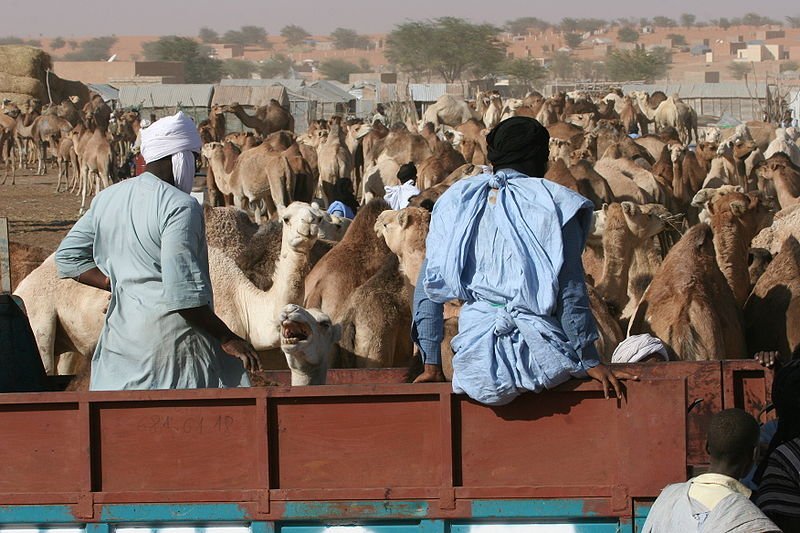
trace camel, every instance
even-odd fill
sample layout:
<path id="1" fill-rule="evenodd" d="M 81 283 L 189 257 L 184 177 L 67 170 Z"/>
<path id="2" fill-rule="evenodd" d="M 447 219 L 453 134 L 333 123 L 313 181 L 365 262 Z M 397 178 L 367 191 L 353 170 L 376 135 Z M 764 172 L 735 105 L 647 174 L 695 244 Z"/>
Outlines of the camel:
<path id="1" fill-rule="evenodd" d="M 796 204 L 780 211 L 775 215 L 772 224 L 764 228 L 752 241 L 751 246 L 755 248 L 761 248 L 767 250 L 770 254 L 774 255 L 779 253 L 782 245 L 790 236 L 800 241 L 800 204 Z"/>
<path id="2" fill-rule="evenodd" d="M 796 204 L 800 203 L 800 167 L 794 164 L 789 156 L 781 151 L 773 154 L 770 158 L 758 166 L 757 171 L 760 180 L 766 180 L 772 183 L 781 209 L 785 209 Z"/>
<path id="3" fill-rule="evenodd" d="M 390 208 L 383 199 L 374 199 L 360 209 L 343 239 L 332 248 L 314 267 L 305 279 L 305 308 L 319 308 L 330 317 L 335 323 L 339 322 L 348 296 L 369 279 L 384 265 L 391 253 L 384 242 L 374 232 L 375 221 L 380 213 Z"/>
<path id="4" fill-rule="evenodd" d="M 769 264 L 756 284 L 745 305 L 744 310 L 747 344 L 751 354 L 761 351 L 778 351 L 784 360 L 795 358 L 800 354 L 800 330 L 797 325 L 800 318 L 800 245 L 794 237 L 789 237 L 783 243 L 780 251 Z"/>
<path id="5" fill-rule="evenodd" d="M 375 198 L 382 198 L 385 193 L 385 187 L 400 185 L 397 175 L 400 168 L 401 164 L 398 160 L 386 154 L 381 154 L 375 162 L 365 170 L 361 193 L 363 202 L 367 203 Z"/>
<path id="6" fill-rule="evenodd" d="M 691 202 L 691 206 L 699 210 L 698 221 L 704 223 L 709 223 L 711 216 L 708 207 L 709 203 L 713 201 L 720 195 L 724 195 L 733 192 L 743 192 L 742 187 L 731 185 L 723 185 L 719 187 L 705 188 L 699 190 L 694 196 Z"/>
<path id="7" fill-rule="evenodd" d="M 5 168 L 3 180 L 1 184 L 5 184 L 8 178 L 10 170 L 12 179 L 11 184 L 15 185 L 16 169 L 14 158 L 15 150 L 15 139 L 16 119 L 5 113 L 0 113 L 0 154 L 5 164 Z"/>
<path id="8" fill-rule="evenodd" d="M 486 135 L 487 131 L 481 121 L 471 119 L 470 120 L 456 127 L 456 131 L 461 134 L 463 138 L 459 146 L 459 150 L 463 155 L 466 162 L 477 165 L 483 165 L 488 164 L 487 154 L 488 150 L 486 142 Z"/>
<path id="9" fill-rule="evenodd" d="M 257 109 L 254 115 L 250 115 L 246 113 L 241 105 L 237 102 L 222 107 L 222 112 L 234 114 L 245 126 L 251 128 L 264 137 L 274 132 L 282 130 L 294 131 L 294 119 L 292 115 L 275 100 L 273 98 L 267 106 L 263 106 Z"/>
<path id="10" fill-rule="evenodd" d="M 34 120 L 32 127 L 32 134 L 38 146 L 38 156 L 39 161 L 36 175 L 44 175 L 46 171 L 47 151 L 48 146 L 55 151 L 57 151 L 60 140 L 63 136 L 67 136 L 74 126 L 67 120 L 56 115 L 56 107 L 51 107 L 48 111 Z"/>
<path id="11" fill-rule="evenodd" d="M 279 326 L 281 330 L 281 349 L 284 354 L 291 373 L 291 386 L 318 385 L 325 385 L 327 371 L 335 346 L 341 335 L 341 326 L 332 324 L 329 317 L 320 311 L 313 309 L 306 309 L 296 304 L 287 304 L 279 316 Z"/>
<path id="12" fill-rule="evenodd" d="M 425 138 L 417 133 L 413 133 L 405 129 L 398 129 L 390 132 L 380 143 L 380 147 L 379 155 L 383 155 L 403 163 L 411 162 L 418 166 L 432 155 L 432 151 Z"/>
<path id="13" fill-rule="evenodd" d="M 646 135 L 636 138 L 634 142 L 639 145 L 645 148 L 656 162 L 660 157 L 666 144 L 662 139 L 655 135 Z"/>
<path id="14" fill-rule="evenodd" d="M 603 206 L 603 227 L 602 232 L 603 266 L 602 275 L 595 284 L 598 295 L 621 315 L 628 302 L 629 296 L 628 290 L 631 268 L 633 264 L 635 250 L 652 242 L 652 238 L 663 231 L 666 227 L 664 212 L 652 209 L 645 211 L 638 205 L 627 201 L 619 204 L 615 203 Z"/>
<path id="15" fill-rule="evenodd" d="M 709 224 L 713 231 L 717 264 L 728 284 L 740 309 L 743 307 L 750 291 L 748 260 L 748 253 L 753 239 L 759 231 L 771 222 L 771 215 L 762 202 L 757 194 L 746 195 L 739 192 L 732 192 L 722 195 L 718 195 L 707 205 L 711 216 Z"/>
<path id="16" fill-rule="evenodd" d="M 209 247 L 209 265 L 216 303 L 215 311 L 236 334 L 248 339 L 258 351 L 280 348 L 280 333 L 277 322 L 281 311 L 287 303 L 300 303 L 303 297 L 302 280 L 308 268 L 310 249 L 317 238 L 319 218 L 307 204 L 294 203 L 282 211 L 281 218 L 286 229 L 282 235 L 281 252 L 274 269 L 273 286 L 267 291 L 259 291 L 225 252 L 213 246 Z M 105 309 L 108 302 L 108 293 L 71 280 L 58 278 L 54 259 L 52 255 L 22 281 L 15 293 L 23 300 L 47 373 L 69 373 L 73 368 L 56 358 L 60 353 L 75 352 L 86 358 L 91 357 L 103 326 Z"/>
<path id="17" fill-rule="evenodd" d="M 464 165 L 466 162 L 462 154 L 454 149 L 449 143 L 441 142 L 434 148 L 432 156 L 428 158 L 419 165 L 417 172 L 416 186 L 422 191 L 439 183 L 454 171 Z"/>
<path id="18" fill-rule="evenodd" d="M 722 132 L 722 140 L 728 142 L 740 140 L 753 141 L 758 149 L 763 153 L 767 150 L 771 142 L 776 139 L 776 134 L 777 126 L 771 123 L 759 121 L 750 121 L 739 125 L 733 129 L 726 130 Z"/>
<path id="19" fill-rule="evenodd" d="M 320 193 L 327 206 L 337 199 L 335 194 L 336 186 L 340 179 L 350 177 L 353 167 L 352 155 L 346 145 L 344 132 L 338 124 L 332 124 L 326 139 L 318 148 L 319 182 Z"/>
<path id="20" fill-rule="evenodd" d="M 501 95 L 495 91 L 487 94 L 481 94 L 475 99 L 484 103 L 485 109 L 481 114 L 485 127 L 490 130 L 498 124 L 503 114 L 503 103 Z"/>
<path id="21" fill-rule="evenodd" d="M 10 240 L 9 245 L 10 262 L 11 270 L 10 274 L 12 291 L 14 291 L 24 278 L 45 261 L 50 254 L 43 248 L 16 242 Z"/>
<path id="22" fill-rule="evenodd" d="M 630 133 L 638 131 L 643 136 L 648 134 L 648 121 L 639 108 L 638 104 L 629 96 L 624 96 L 618 101 L 620 102 L 618 112 L 619 118 L 622 123 L 625 132 Z"/>
<path id="23" fill-rule="evenodd" d="M 743 358 L 747 356 L 740 309 L 729 286 L 716 263 L 712 229 L 706 224 L 699 224 L 692 227 L 670 251 L 645 292 L 630 323 L 628 335 L 648 333 L 663 341 L 672 359 L 685 360 L 715 360 L 725 358 Z"/>
<path id="24" fill-rule="evenodd" d="M 594 170 L 606 179 L 615 199 L 619 201 L 630 201 L 640 204 L 653 203 L 653 197 L 652 192 L 656 192 L 657 183 L 651 173 L 648 172 L 629 160 L 624 158 L 615 159 L 611 158 L 602 158 L 594 166 Z M 639 182 L 646 185 L 652 191 L 645 191 L 633 178 L 639 176 Z M 645 171 L 649 176 L 643 175 Z"/>
<path id="25" fill-rule="evenodd" d="M 111 185 L 111 175 L 114 160 L 113 151 L 105 130 L 97 126 L 80 149 L 82 144 L 78 144 L 78 159 L 80 164 L 79 175 L 81 198 L 80 215 L 85 214 L 87 207 L 86 198 L 92 185 L 92 180 L 94 176 L 94 188 L 96 192 Z"/>
<path id="26" fill-rule="evenodd" d="M 648 120 L 655 123 L 657 131 L 666 128 L 675 128 L 679 134 L 680 143 L 689 144 L 694 134 L 694 140 L 698 140 L 696 114 L 692 108 L 686 104 L 676 95 L 671 96 L 659 104 L 657 108 L 652 109 L 650 99 L 646 93 L 639 91 L 631 92 L 631 97 L 635 98 L 641 111 Z"/>
<path id="27" fill-rule="evenodd" d="M 409 201 L 409 207 L 422 207 L 429 211 L 432 210 L 433 206 L 438 198 L 454 183 L 463 178 L 477 175 L 484 172 L 483 167 L 467 163 L 452 172 L 443 180 L 439 183 L 422 191 L 419 195 L 412 197 Z"/>
<path id="28" fill-rule="evenodd" d="M 293 200 L 296 177 L 287 158 L 280 154 L 271 151 L 269 146 L 263 144 L 255 148 L 245 151 L 239 156 L 233 169 L 229 174 L 222 174 L 220 183 L 226 182 L 234 198 L 234 204 L 243 209 L 245 197 L 253 208 L 256 222 L 260 224 L 265 213 L 269 219 L 276 215 L 280 209 L 288 206 Z M 218 163 L 214 168 L 215 180 L 219 169 Z M 218 162 L 220 156 L 215 156 Z"/>
<path id="29" fill-rule="evenodd" d="M 785 128 L 778 128 L 775 133 L 776 137 L 769 145 L 764 152 L 764 156 L 767 160 L 776 153 L 783 153 L 787 155 L 795 166 L 800 166 L 800 147 L 792 140 L 787 132 Z"/>
<path id="30" fill-rule="evenodd" d="M 430 122 L 437 126 L 443 124 L 453 127 L 456 127 L 471 119 L 481 120 L 483 117 L 473 110 L 466 101 L 459 99 L 447 94 L 439 97 L 435 103 L 430 105 L 425 111 L 422 118 L 422 124 Z"/>

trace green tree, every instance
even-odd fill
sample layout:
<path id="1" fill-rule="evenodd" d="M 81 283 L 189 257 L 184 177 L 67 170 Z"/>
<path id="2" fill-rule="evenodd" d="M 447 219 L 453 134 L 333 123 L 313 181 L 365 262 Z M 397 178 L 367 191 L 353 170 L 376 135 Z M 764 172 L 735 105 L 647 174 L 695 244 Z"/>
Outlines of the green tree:
<path id="1" fill-rule="evenodd" d="M 581 79 L 592 80 L 606 79 L 605 63 L 599 61 L 595 61 L 588 59 L 586 60 L 580 60 L 576 62 L 573 70 L 576 76 Z"/>
<path id="2" fill-rule="evenodd" d="M 360 70 L 359 66 L 345 60 L 337 59 L 332 59 L 325 61 L 320 65 L 319 70 L 326 79 L 339 81 L 345 83 L 349 81 L 350 74 L 359 72 Z"/>
<path id="3" fill-rule="evenodd" d="M 64 59 L 68 61 L 100 61 L 107 60 L 110 55 L 110 48 L 117 42 L 117 38 L 112 36 L 105 36 L 91 39 L 81 42 L 77 50 L 65 55 Z"/>
<path id="4" fill-rule="evenodd" d="M 728 29 L 732 24 L 731 22 L 728 18 L 722 17 L 718 19 L 713 19 L 710 21 L 712 25 L 717 26 L 723 29 Z"/>
<path id="5" fill-rule="evenodd" d="M 0 45 L 13 45 L 24 44 L 25 41 L 21 38 L 12 36 L 5 37 L 0 37 Z"/>
<path id="6" fill-rule="evenodd" d="M 728 66 L 728 70 L 732 77 L 737 80 L 741 80 L 746 78 L 751 69 L 750 65 L 748 63 L 738 62 L 733 62 Z"/>
<path id="7" fill-rule="evenodd" d="M 202 42 L 207 44 L 212 43 L 218 43 L 220 39 L 218 32 L 208 27 L 202 27 L 199 31 L 198 36 Z"/>
<path id="8" fill-rule="evenodd" d="M 574 32 L 578 30 L 578 20 L 570 17 L 562 19 L 559 25 L 559 29 L 563 32 Z"/>
<path id="9" fill-rule="evenodd" d="M 634 50 L 616 50 L 609 53 L 606 62 L 606 66 L 609 78 L 614 81 L 642 80 L 650 82 L 665 75 L 668 69 L 669 55 L 666 50 L 659 48 L 648 51 L 638 48 Z"/>
<path id="10" fill-rule="evenodd" d="M 552 77 L 556 79 L 568 79 L 572 78 L 574 70 L 574 62 L 572 57 L 568 53 L 562 52 L 557 52 L 552 56 L 548 69 Z"/>
<path id="11" fill-rule="evenodd" d="M 286 77 L 293 65 L 292 59 L 282 54 L 276 54 L 261 64 L 259 69 L 260 75 L 264 78 L 277 78 Z"/>
<path id="12" fill-rule="evenodd" d="M 286 41 L 289 45 L 296 46 L 302 44 L 304 40 L 311 36 L 311 34 L 303 28 L 297 25 L 288 25 L 281 28 L 280 34 Z"/>
<path id="13" fill-rule="evenodd" d="M 443 17 L 431 21 L 402 23 L 396 26 L 387 39 L 386 58 L 405 71 L 419 75 L 423 73 L 437 73 L 447 82 L 459 80 L 467 72 L 480 76 L 493 72 L 497 65 L 503 62 L 505 55 L 505 45 L 496 38 L 500 29 L 488 24 L 475 24 L 459 18 Z"/>
<path id="14" fill-rule="evenodd" d="M 180 61 L 184 63 L 185 76 L 187 83 L 216 83 L 222 76 L 222 62 L 209 57 L 210 49 L 200 44 L 192 38 L 173 36 L 163 36 L 159 40 L 146 43 L 142 46 L 145 56 L 148 60 L 163 61 Z"/>
<path id="15" fill-rule="evenodd" d="M 621 42 L 625 42 L 630 43 L 638 41 L 639 37 L 639 33 L 631 27 L 626 26 L 619 29 L 617 34 L 618 38 Z"/>
<path id="16" fill-rule="evenodd" d="M 680 15 L 681 26 L 686 27 L 691 27 L 695 25 L 696 19 L 696 15 L 688 13 L 684 13 Z"/>
<path id="17" fill-rule="evenodd" d="M 542 31 L 547 29 L 552 26 L 552 24 L 536 17 L 521 17 L 516 19 L 508 21 L 504 24 L 504 29 L 510 33 L 516 35 L 526 34 L 531 29 L 538 31 Z"/>
<path id="18" fill-rule="evenodd" d="M 657 16 L 653 18 L 653 24 L 658 27 L 674 27 L 678 24 L 672 19 L 664 16 Z"/>
<path id="19" fill-rule="evenodd" d="M 577 33 L 567 33 L 565 36 L 565 41 L 568 46 L 573 49 L 578 48 L 584 40 L 581 35 Z"/>
<path id="20" fill-rule="evenodd" d="M 243 46 L 252 45 L 268 47 L 267 34 L 266 30 L 264 28 L 256 26 L 243 26 L 238 30 L 230 30 L 225 33 L 222 38 L 223 42 L 231 44 L 239 44 Z"/>
<path id="21" fill-rule="evenodd" d="M 605 27 L 608 23 L 606 20 L 594 18 L 581 18 L 576 21 L 577 30 L 584 32 L 593 32 Z"/>
<path id="22" fill-rule="evenodd" d="M 228 59 L 222 62 L 222 73 L 224 76 L 228 76 L 235 79 L 246 79 L 251 77 L 251 74 L 257 70 L 256 64 L 250 61 L 239 59 Z"/>
<path id="23" fill-rule="evenodd" d="M 768 17 L 762 16 L 756 13 L 751 12 L 746 14 L 742 17 L 741 21 L 743 25 L 752 26 L 758 26 L 778 24 L 777 21 Z"/>
<path id="24" fill-rule="evenodd" d="M 66 41 L 61 37 L 55 37 L 50 43 L 51 48 L 55 50 L 58 50 L 65 47 L 66 45 Z"/>
<path id="25" fill-rule="evenodd" d="M 522 84 L 530 86 L 546 77 L 546 70 L 539 64 L 530 60 L 521 58 L 506 60 L 501 67 L 500 72 L 516 79 Z"/>
<path id="26" fill-rule="evenodd" d="M 667 38 L 672 40 L 673 46 L 685 46 L 688 44 L 684 35 L 680 34 L 672 33 L 667 34 Z"/>
<path id="27" fill-rule="evenodd" d="M 74 40 L 70 40 L 67 44 L 68 46 L 71 50 L 75 50 L 79 47 L 79 43 L 78 42 Z"/>
<path id="28" fill-rule="evenodd" d="M 365 37 L 358 34 L 355 30 L 338 27 L 329 35 L 333 39 L 334 47 L 337 49 L 367 49 L 369 46 L 369 40 Z"/>

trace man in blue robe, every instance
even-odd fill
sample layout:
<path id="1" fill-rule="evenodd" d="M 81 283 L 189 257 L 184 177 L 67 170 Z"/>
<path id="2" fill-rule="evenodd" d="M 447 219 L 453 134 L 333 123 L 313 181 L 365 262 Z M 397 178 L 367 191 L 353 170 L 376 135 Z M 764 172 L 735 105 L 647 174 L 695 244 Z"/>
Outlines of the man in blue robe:
<path id="1" fill-rule="evenodd" d="M 259 367 L 257 355 L 251 345 L 234 334 L 214 312 L 202 207 L 190 196 L 195 172 L 195 154 L 200 151 L 201 143 L 196 127 L 189 117 L 180 112 L 156 122 L 142 132 L 142 154 L 146 162 L 146 172 L 105 189 L 95 197 L 88 212 L 75 224 L 58 248 L 55 259 L 60 276 L 111 292 L 104 326 L 91 363 L 90 390 L 153 389 L 248 386 L 249 381 L 245 370 Z"/>
<path id="2" fill-rule="evenodd" d="M 459 334 L 453 340 L 453 389 L 487 405 L 503 405 L 525 391 L 541 392 L 573 378 L 591 377 L 601 382 L 607 397 L 611 388 L 621 397 L 619 379 L 634 378 L 626 373 L 612 370 L 600 363 L 594 343 L 598 336 L 589 305 L 581 257 L 590 227 L 593 207 L 588 200 L 569 189 L 543 179 L 549 154 L 549 133 L 535 119 L 517 116 L 500 123 L 487 137 L 488 155 L 495 171 L 461 180 L 448 189 L 434 205 L 427 243 L 426 259 L 415 290 L 413 336 L 423 356 L 425 369 L 417 381 L 442 381 L 440 346 L 442 339 L 442 304 L 455 298 L 464 302 L 459 319 Z"/>

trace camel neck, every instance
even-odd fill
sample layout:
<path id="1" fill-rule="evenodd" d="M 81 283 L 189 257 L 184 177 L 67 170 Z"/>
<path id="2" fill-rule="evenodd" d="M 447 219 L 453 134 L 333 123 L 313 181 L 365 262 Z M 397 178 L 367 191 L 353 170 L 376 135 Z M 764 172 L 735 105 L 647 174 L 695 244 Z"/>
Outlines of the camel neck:
<path id="1" fill-rule="evenodd" d="M 711 219 L 716 257 L 719 268 L 729 285 L 740 308 L 744 306 L 750 292 L 750 283 L 747 251 L 749 244 L 741 223 L 735 219 L 731 220 L 727 217 L 718 216 Z"/>
<path id="2" fill-rule="evenodd" d="M 295 368 L 290 363 L 291 381 L 291 386 L 323 385 L 326 383 L 327 365 L 323 364 L 315 366 L 304 366 L 300 368 Z M 292 356 L 287 355 L 287 359 Z"/>

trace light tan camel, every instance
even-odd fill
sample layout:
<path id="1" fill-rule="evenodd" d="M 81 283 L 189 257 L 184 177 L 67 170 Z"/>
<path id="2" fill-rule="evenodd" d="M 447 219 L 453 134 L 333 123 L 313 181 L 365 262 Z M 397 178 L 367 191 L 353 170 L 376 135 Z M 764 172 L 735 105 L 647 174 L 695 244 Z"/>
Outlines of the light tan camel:
<path id="1" fill-rule="evenodd" d="M 340 179 L 350 177 L 353 169 L 353 162 L 352 155 L 346 145 L 345 134 L 338 124 L 333 123 L 331 126 L 326 139 L 319 146 L 317 151 L 319 171 L 319 187 L 321 195 L 327 206 L 336 199 L 335 194 L 336 186 Z"/>
<path id="2" fill-rule="evenodd" d="M 279 318 L 279 326 L 281 330 L 281 350 L 285 356 L 291 375 L 291 386 L 318 385 L 324 385 L 326 381 L 327 370 L 332 359 L 336 344 L 341 335 L 341 326 L 332 324 L 329 317 L 317 309 L 306 309 L 296 304 L 289 304 L 284 307 Z"/>
<path id="3" fill-rule="evenodd" d="M 457 99 L 450 95 L 445 94 L 438 98 L 436 102 L 428 107 L 424 113 L 422 119 L 422 124 L 430 122 L 437 126 L 443 124 L 453 127 L 456 127 L 470 119 L 482 120 L 482 117 L 476 111 L 471 108 L 467 102 L 461 99 Z"/>
<path id="4" fill-rule="evenodd" d="M 267 106 L 260 107 L 256 110 L 254 115 L 250 115 L 244 111 L 241 105 L 237 102 L 222 107 L 222 111 L 228 113 L 232 113 L 246 126 L 253 129 L 258 133 L 265 137 L 274 132 L 282 130 L 294 131 L 294 119 L 290 113 L 278 103 L 274 98 Z"/>
<path id="5" fill-rule="evenodd" d="M 293 200 L 293 195 L 296 185 L 296 177 L 287 158 L 278 153 L 273 152 L 268 145 L 263 144 L 255 148 L 245 151 L 239 156 L 231 173 L 222 179 L 227 182 L 234 197 L 234 203 L 240 208 L 244 207 L 245 197 L 254 211 L 256 223 L 260 223 L 265 214 L 269 219 L 276 215 L 280 209 L 288 206 Z M 215 180 L 218 173 L 215 167 Z"/>
<path id="6" fill-rule="evenodd" d="M 645 292 L 629 325 L 628 334 L 648 333 L 662 340 L 667 348 L 672 359 L 687 360 L 714 360 L 726 358 L 743 358 L 747 356 L 740 309 L 729 286 L 716 263 L 712 230 L 707 224 L 698 224 L 690 229 L 670 251 Z"/>
<path id="7" fill-rule="evenodd" d="M 775 214 L 772 224 L 764 228 L 752 241 L 752 247 L 766 249 L 773 255 L 778 254 L 783 243 L 791 236 L 800 241 L 800 204 L 782 210 Z"/>

